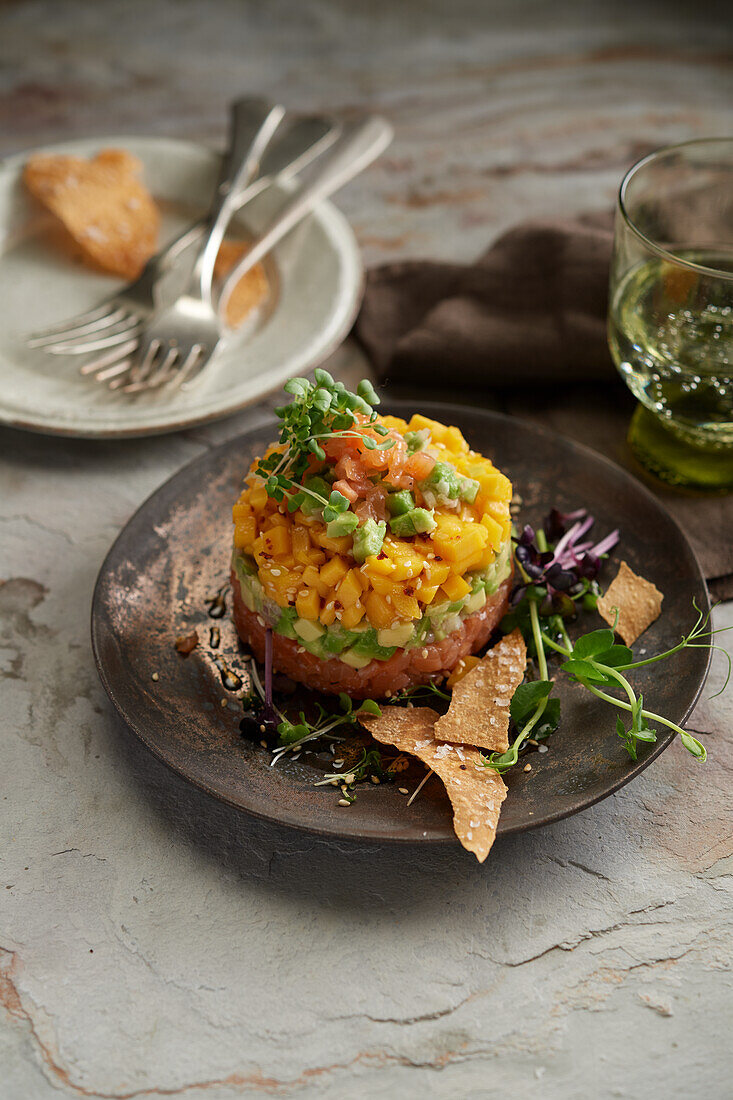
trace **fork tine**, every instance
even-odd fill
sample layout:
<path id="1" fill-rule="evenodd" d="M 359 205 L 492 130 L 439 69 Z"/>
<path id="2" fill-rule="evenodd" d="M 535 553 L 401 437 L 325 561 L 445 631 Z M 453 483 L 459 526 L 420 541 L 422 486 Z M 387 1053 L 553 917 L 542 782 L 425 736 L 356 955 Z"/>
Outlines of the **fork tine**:
<path id="1" fill-rule="evenodd" d="M 184 391 L 196 380 L 210 361 L 213 353 L 205 345 L 199 344 L 194 347 L 197 353 L 192 360 L 189 356 L 190 361 L 188 366 L 188 370 L 182 369 L 179 373 L 179 384 Z"/>
<path id="2" fill-rule="evenodd" d="M 134 322 L 110 335 L 96 339 L 82 340 L 76 343 L 65 343 L 47 346 L 45 350 L 50 354 L 59 355 L 79 355 L 114 347 L 130 339 L 133 335 L 138 336 L 142 326 L 140 319 L 136 319 Z"/>
<path id="3" fill-rule="evenodd" d="M 125 343 L 116 347 L 108 353 L 82 365 L 80 368 L 80 374 L 85 375 L 94 374 L 98 371 L 114 363 L 116 363 L 122 358 L 128 357 L 134 352 L 138 345 L 137 337 Z"/>
<path id="4" fill-rule="evenodd" d="M 161 341 L 155 337 L 151 337 L 146 345 L 140 349 L 138 359 L 131 373 L 131 378 L 132 382 L 143 382 L 150 374 L 152 370 L 157 356 L 163 346 Z"/>
<path id="5" fill-rule="evenodd" d="M 132 358 L 128 356 L 118 363 L 113 365 L 98 373 L 95 377 L 95 381 L 101 383 L 113 379 L 123 380 L 121 376 L 127 374 L 133 363 Z"/>
<path id="6" fill-rule="evenodd" d="M 66 330 L 61 334 L 55 334 L 36 337 L 27 341 L 29 347 L 41 347 L 59 342 L 61 336 L 63 336 L 63 342 L 72 341 L 89 334 L 96 333 L 105 328 L 110 327 L 126 319 L 130 312 L 120 308 L 95 319 Z"/>
<path id="7" fill-rule="evenodd" d="M 114 304 L 114 299 L 109 299 L 93 309 L 82 312 L 56 325 L 30 333 L 27 338 L 28 343 L 48 337 L 56 337 L 63 336 L 68 330 L 93 321 L 105 315 Z"/>
<path id="8" fill-rule="evenodd" d="M 169 346 L 167 352 L 159 363 L 144 379 L 128 382 L 123 388 L 124 393 L 137 393 L 156 388 L 164 384 L 168 378 L 175 374 L 174 365 L 179 356 L 179 348 Z"/>

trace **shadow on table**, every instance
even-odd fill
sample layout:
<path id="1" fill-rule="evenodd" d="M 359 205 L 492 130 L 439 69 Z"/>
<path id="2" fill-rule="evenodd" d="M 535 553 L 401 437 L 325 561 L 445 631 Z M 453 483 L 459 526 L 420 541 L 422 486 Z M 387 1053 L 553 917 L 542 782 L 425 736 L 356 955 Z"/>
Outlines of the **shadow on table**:
<path id="1" fill-rule="evenodd" d="M 202 859 L 220 865 L 223 874 L 238 876 L 245 890 L 263 887 L 321 909 L 361 913 L 390 911 L 419 918 L 450 901 L 459 908 L 468 903 L 476 887 L 502 897 L 502 905 L 513 895 L 523 897 L 531 881 L 537 882 L 538 859 L 547 870 L 554 860 L 543 853 L 575 851 L 574 833 L 586 833 L 590 815 L 611 815 L 612 810 L 595 807 L 580 818 L 564 821 L 538 832 L 498 839 L 485 864 L 480 866 L 473 856 L 456 844 L 369 843 L 321 837 L 259 820 L 208 796 L 168 769 L 128 732 L 121 720 L 114 715 L 110 732 L 110 750 L 129 774 L 131 796 L 138 796 L 148 812 L 154 812 L 165 832 L 198 852 Z M 592 824 L 594 836 L 601 832 L 595 820 Z"/>

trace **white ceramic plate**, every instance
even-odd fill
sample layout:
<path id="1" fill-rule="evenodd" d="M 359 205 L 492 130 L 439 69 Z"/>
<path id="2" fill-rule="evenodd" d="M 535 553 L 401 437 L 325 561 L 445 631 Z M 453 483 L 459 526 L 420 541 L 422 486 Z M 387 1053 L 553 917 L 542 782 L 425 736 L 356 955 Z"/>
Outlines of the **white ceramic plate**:
<path id="1" fill-rule="evenodd" d="M 58 252 L 48 240 L 48 219 L 24 190 L 21 175 L 28 153 L 7 159 L 0 166 L 0 423 L 42 432 L 85 437 L 132 436 L 166 432 L 224 416 L 260 399 L 290 377 L 321 363 L 341 342 L 352 325 L 363 290 L 363 268 L 356 240 L 346 218 L 331 204 L 325 203 L 273 251 L 270 268 L 274 289 L 272 305 L 258 328 L 220 353 L 191 390 L 123 396 L 80 376 L 77 357 L 55 356 L 25 347 L 24 337 L 93 306 L 123 284 L 113 276 L 95 273 Z M 161 242 L 165 243 L 198 217 L 208 206 L 220 165 L 220 155 L 192 142 L 149 137 L 109 137 L 71 142 L 43 149 L 88 157 L 104 147 L 124 147 L 143 161 L 145 181 L 162 209 Z M 264 192 L 241 212 L 239 231 L 257 232 L 282 200 L 282 194 Z"/>

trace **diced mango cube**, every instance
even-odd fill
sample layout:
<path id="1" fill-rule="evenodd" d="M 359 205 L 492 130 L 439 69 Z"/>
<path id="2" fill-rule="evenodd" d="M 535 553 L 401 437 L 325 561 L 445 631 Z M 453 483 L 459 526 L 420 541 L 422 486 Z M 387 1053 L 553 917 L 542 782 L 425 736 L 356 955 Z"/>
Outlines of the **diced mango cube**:
<path id="1" fill-rule="evenodd" d="M 415 593 L 420 603 L 426 606 L 432 603 L 439 589 L 439 585 L 430 583 L 423 574 L 417 581 L 415 587 Z"/>
<path id="2" fill-rule="evenodd" d="M 414 414 L 411 419 L 408 426 L 410 431 L 418 431 L 426 428 L 430 431 L 433 441 L 437 443 L 443 442 L 447 430 L 445 426 L 420 414 Z"/>
<path id="3" fill-rule="evenodd" d="M 291 553 L 291 542 L 289 530 L 285 526 L 277 525 L 266 530 L 262 535 L 263 553 L 276 558 L 282 557 Z"/>
<path id="4" fill-rule="evenodd" d="M 490 545 L 497 551 L 505 540 L 505 538 L 502 527 L 490 514 L 486 513 L 482 516 L 481 524 L 488 533 L 489 541 Z"/>
<path id="5" fill-rule="evenodd" d="M 378 629 L 384 629 L 390 627 L 392 623 L 396 618 L 395 609 L 386 601 L 386 597 L 375 591 L 370 591 L 366 598 L 366 613 L 370 623 Z"/>
<path id="6" fill-rule="evenodd" d="M 336 618 L 336 609 L 334 600 L 329 600 L 320 612 L 320 621 L 322 625 L 329 626 L 333 624 Z"/>
<path id="7" fill-rule="evenodd" d="M 446 681 L 447 686 L 451 689 L 473 668 L 480 663 L 480 658 L 474 655 L 468 655 L 462 658 Z"/>
<path id="8" fill-rule="evenodd" d="M 318 591 L 313 587 L 304 587 L 298 593 L 295 603 L 296 609 L 299 617 L 304 619 L 315 620 L 319 619 L 320 605 L 320 599 Z"/>
<path id="9" fill-rule="evenodd" d="M 469 451 L 468 445 L 460 430 L 456 426 L 451 426 L 446 429 L 444 440 L 445 445 L 452 451 L 459 453 Z"/>
<path id="10" fill-rule="evenodd" d="M 450 563 L 432 558 L 426 560 L 424 566 L 424 577 L 429 584 L 439 586 L 447 579 L 450 573 Z"/>
<path id="11" fill-rule="evenodd" d="M 395 565 L 394 561 L 390 558 L 382 551 L 378 556 L 371 555 L 367 557 L 365 562 L 366 570 L 370 576 L 378 575 L 385 576 L 390 576 L 394 573 Z"/>
<path id="12" fill-rule="evenodd" d="M 252 507 L 256 511 L 260 511 L 264 509 L 268 499 L 268 495 L 266 489 L 263 485 L 256 485 L 251 491 L 249 495 L 249 501 Z"/>
<path id="13" fill-rule="evenodd" d="M 322 583 L 326 585 L 328 589 L 333 589 L 342 579 L 348 571 L 348 566 L 345 560 L 339 557 L 333 557 L 320 568 L 319 575 Z"/>
<path id="14" fill-rule="evenodd" d="M 306 565 L 310 563 L 309 555 L 311 547 L 311 542 L 308 530 L 304 526 L 297 525 L 292 528 L 292 550 L 295 560 L 302 564 Z"/>
<path id="15" fill-rule="evenodd" d="M 421 613 L 417 598 L 413 595 L 407 595 L 402 591 L 398 591 L 392 595 L 392 604 L 396 613 L 396 618 L 403 620 L 415 619 L 421 617 Z"/>
<path id="16" fill-rule="evenodd" d="M 365 615 L 365 607 L 359 600 L 356 603 L 344 609 L 341 614 L 341 624 L 346 629 L 354 629 Z"/>
<path id="17" fill-rule="evenodd" d="M 343 608 L 353 607 L 360 600 L 362 589 L 359 579 L 358 570 L 352 569 L 343 577 L 336 590 L 336 598 Z"/>
<path id="18" fill-rule="evenodd" d="M 238 549 L 244 549 L 252 546 L 257 537 L 257 523 L 254 516 L 248 516 L 238 521 L 235 527 L 234 538 L 234 546 Z"/>
<path id="19" fill-rule="evenodd" d="M 346 554 L 352 547 L 353 541 L 351 535 L 330 538 L 324 533 L 316 533 L 316 539 L 320 546 L 333 553 L 342 554 Z"/>
<path id="20" fill-rule="evenodd" d="M 442 585 L 442 589 L 451 601 L 455 601 L 463 599 L 471 590 L 470 586 L 463 577 L 454 574 L 447 579 Z"/>

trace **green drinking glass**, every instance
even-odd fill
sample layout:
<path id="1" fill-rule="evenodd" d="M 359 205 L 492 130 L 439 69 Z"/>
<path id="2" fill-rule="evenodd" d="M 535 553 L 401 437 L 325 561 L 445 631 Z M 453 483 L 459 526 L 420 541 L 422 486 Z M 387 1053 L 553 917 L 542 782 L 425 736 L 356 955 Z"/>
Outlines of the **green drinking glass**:
<path id="1" fill-rule="evenodd" d="M 638 460 L 662 481 L 680 488 L 718 492 L 733 491 L 733 137 L 692 141 L 662 149 L 645 157 L 630 169 L 621 184 L 616 217 L 608 319 L 609 343 L 614 363 L 639 402 L 630 427 L 628 441 Z"/>

